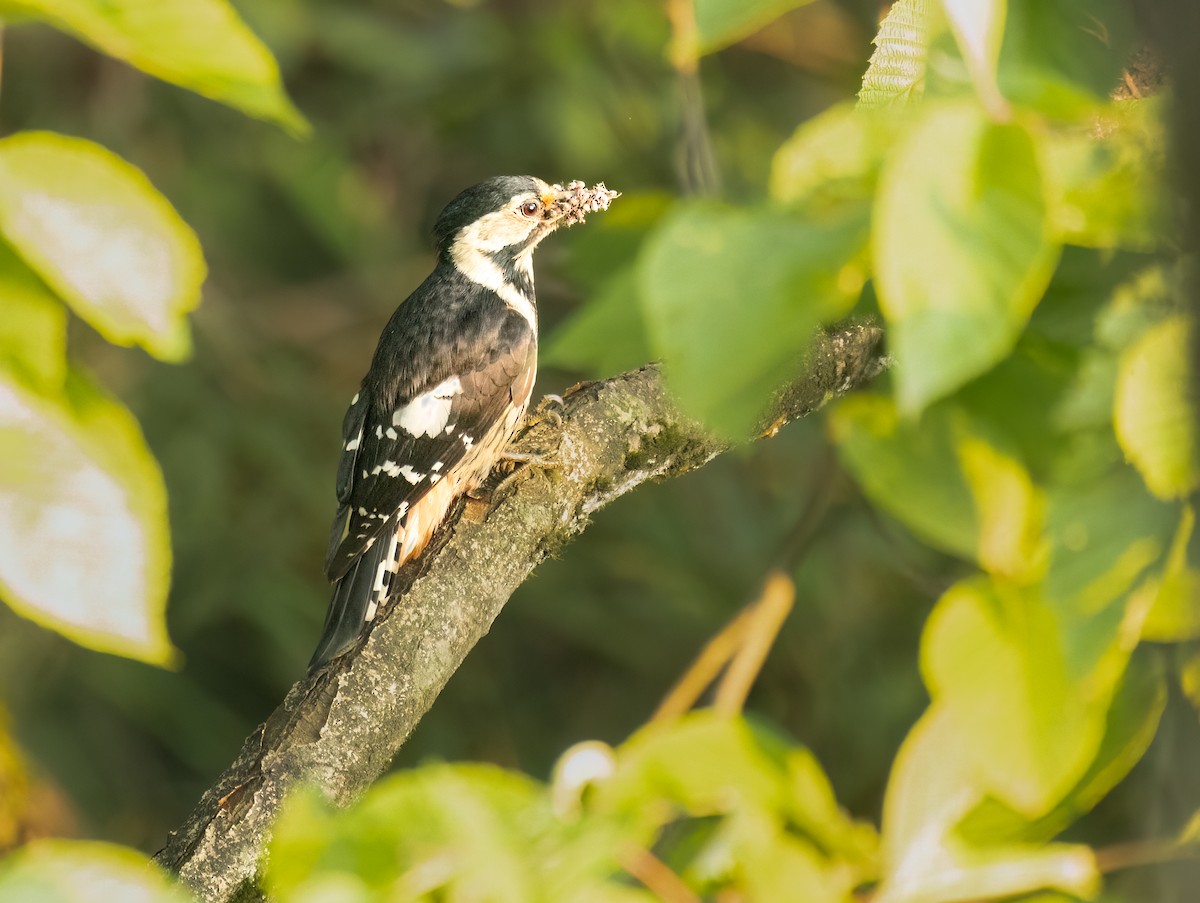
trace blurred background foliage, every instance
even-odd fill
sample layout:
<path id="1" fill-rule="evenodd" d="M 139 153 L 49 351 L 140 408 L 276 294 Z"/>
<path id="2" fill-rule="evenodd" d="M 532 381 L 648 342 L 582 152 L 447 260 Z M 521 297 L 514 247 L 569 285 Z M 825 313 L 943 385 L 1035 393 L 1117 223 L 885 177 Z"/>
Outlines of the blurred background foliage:
<path id="1" fill-rule="evenodd" d="M 289 93 L 313 127 L 306 141 L 133 71 L 37 24 L 5 30 L 2 129 L 50 129 L 98 141 L 142 169 L 200 237 L 210 273 L 193 323 L 194 357 L 181 367 L 111 346 L 78 321 L 71 322 L 71 356 L 134 410 L 167 481 L 174 562 L 167 622 L 182 665 L 171 671 L 82 649 L 0 608 L 0 689 L 17 746 L 0 752 L 0 781 L 13 812 L 0 811 L 0 843 L 42 833 L 101 837 L 153 851 L 302 671 L 322 622 L 328 591 L 320 574 L 340 419 L 387 315 L 430 268 L 429 226 L 440 207 L 462 187 L 499 172 L 531 172 L 550 179 L 604 180 L 626 197 L 583 229 L 557 236 L 538 252 L 539 305 L 546 343 L 538 389 L 557 392 L 581 376 L 608 375 L 661 353 L 664 328 L 637 312 L 635 290 L 679 285 L 677 266 L 698 230 L 727 227 L 738 215 L 713 204 L 671 212 L 674 197 L 705 182 L 679 136 L 696 127 L 696 96 L 672 67 L 688 56 L 660 3 L 536 0 L 262 0 L 239 10 L 277 56 Z M 796 607 L 755 687 L 748 707 L 813 750 L 847 811 L 876 823 L 900 743 L 930 703 L 921 675 L 936 690 L 971 673 L 970 660 L 947 677 L 936 649 L 959 638 L 924 628 L 934 604 L 964 617 L 992 599 L 966 559 L 1002 575 L 1035 558 L 1021 533 L 1042 501 L 1020 481 L 1103 474 L 1108 497 L 1068 497 L 1072 512 L 1148 525 L 1171 541 L 1179 514 L 1162 515 L 1131 469 L 1110 482 L 1117 455 L 1109 421 L 1120 355 L 1159 357 L 1175 339 L 1143 311 L 1168 294 L 1174 271 L 1146 252 L 1159 249 L 1142 207 L 1121 193 L 1120 143 L 1100 162 L 1068 137 L 1050 148 L 1075 202 L 1054 204 L 1055 223 L 1030 247 L 1005 246 L 1030 272 L 1023 300 L 978 331 L 993 344 L 957 373 L 900 368 L 895 394 L 911 413 L 969 384 L 914 427 L 882 392 L 850 400 L 828 424 L 812 418 L 672 483 L 642 489 L 599 513 L 592 528 L 524 585 L 407 743 L 397 765 L 472 758 L 546 778 L 561 750 L 586 737 L 619 743 L 641 724 L 705 640 L 757 591 L 764 573 L 800 542 Z M 724 200 L 742 207 L 773 199 L 823 215 L 869 202 L 892 125 L 847 156 L 832 111 L 808 142 L 795 127 L 858 92 L 882 9 L 876 0 L 821 0 L 741 29 L 700 67 L 711 166 Z M 963 63 L 948 31 L 927 89 L 943 101 L 969 82 L 986 108 L 1000 92 L 1050 120 L 1081 118 L 1117 81 L 1135 33 L 1128 22 L 1101 55 L 1072 43 L 1034 3 L 1013 3 L 999 86 L 988 84 L 1000 44 Z M 1200 805 L 1194 762 L 1200 730 L 1177 680 L 1146 679 L 1130 708 L 1165 715 L 1149 751 L 1126 781 L 1073 829 L 1072 839 L 1098 845 L 1175 832 Z M 1002 485 L 1027 507 L 1003 512 L 1017 538 L 999 541 L 937 488 L 972 441 L 981 485 Z M 848 240 L 810 246 L 809 274 L 836 260 L 825 306 L 805 312 L 804 327 L 849 311 L 868 273 L 851 220 Z M 978 136 L 952 112 L 907 146 L 932 182 L 953 140 Z M 990 140 L 997 171 L 1012 174 L 997 190 L 1023 196 L 1026 121 Z M 764 380 L 758 373 L 734 401 L 686 396 L 731 432 Z M 1189 877 L 1156 871 L 1129 892 L 1181 900 Z M 876 229 L 924 233 L 900 197 L 875 211 Z M 748 246 L 805 239 L 748 217 L 736 225 Z M 1011 827 L 1012 811 L 973 812 L 979 834 Z M 1132 669 L 1182 671 L 1184 645 Z M 1056 302 L 1037 311 L 1017 353 L 1005 361 L 1042 293 Z M 848 177 L 805 184 L 806 172 L 837 172 L 840 159 Z M 906 261 L 875 259 L 881 281 L 901 270 Z M 1152 639 L 1185 639 L 1176 615 Z M 1092 194 L 1108 177 L 1109 221 Z M 1169 481 L 1168 498 L 1191 492 L 1187 476 Z M 978 275 L 950 268 L 947 291 Z M 1052 400 L 1058 433 L 1029 437 L 1048 423 Z M 740 298 L 707 316 L 738 316 Z M 1079 83 L 1058 76 L 1082 60 Z M 277 110 L 273 117 L 300 130 L 293 113 Z M 657 227 L 640 270 L 633 261 Z M 1003 211 L 1028 226 L 1028 208 Z M 1122 283 L 1126 302 L 1104 307 Z M 1124 533 L 1100 551 L 1123 551 Z M 1056 437 L 1079 439 L 1067 455 Z M 877 306 L 869 285 L 861 309 Z"/>

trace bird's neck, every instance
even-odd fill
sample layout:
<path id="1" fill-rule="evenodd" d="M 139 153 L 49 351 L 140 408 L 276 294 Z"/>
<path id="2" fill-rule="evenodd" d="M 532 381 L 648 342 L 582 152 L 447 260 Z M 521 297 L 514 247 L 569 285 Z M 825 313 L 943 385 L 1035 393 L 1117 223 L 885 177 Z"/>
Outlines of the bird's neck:
<path id="1" fill-rule="evenodd" d="M 456 243 L 451 246 L 448 257 L 450 264 L 468 280 L 493 292 L 509 307 L 526 319 L 536 335 L 537 322 L 531 248 L 515 256 L 503 252 L 491 253 L 464 243 Z"/>

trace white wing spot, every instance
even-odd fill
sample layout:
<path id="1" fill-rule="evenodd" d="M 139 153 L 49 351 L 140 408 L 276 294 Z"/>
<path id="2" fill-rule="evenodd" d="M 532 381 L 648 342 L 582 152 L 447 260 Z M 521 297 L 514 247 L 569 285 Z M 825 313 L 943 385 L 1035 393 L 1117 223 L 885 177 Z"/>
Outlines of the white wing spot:
<path id="1" fill-rule="evenodd" d="M 474 443 L 474 439 L 470 436 L 465 434 L 460 436 L 465 448 L 470 449 Z"/>
<path id="2" fill-rule="evenodd" d="M 351 406 L 356 405 L 360 398 L 360 393 L 356 393 L 353 397 L 350 403 Z"/>
<path id="3" fill-rule="evenodd" d="M 444 462 L 438 461 L 433 464 L 432 469 L 434 471 L 440 471 L 444 465 Z"/>
<path id="4" fill-rule="evenodd" d="M 459 376 L 452 376 L 428 391 L 416 397 L 393 413 L 392 419 L 393 425 L 403 429 L 414 437 L 428 436 L 432 438 L 441 433 L 447 424 L 454 396 L 462 393 L 462 385 Z"/>
<path id="5" fill-rule="evenodd" d="M 360 446 L 362 438 L 362 431 L 361 427 L 356 436 L 351 440 L 346 443 L 344 447 L 346 451 L 356 451 Z"/>
<path id="6" fill-rule="evenodd" d="M 425 475 L 416 471 L 408 464 L 398 468 L 395 475 L 403 476 L 407 481 L 414 485 L 422 480 Z"/>
<path id="7" fill-rule="evenodd" d="M 436 484 L 441 477 L 441 475 L 437 473 L 431 473 L 429 478 L 431 485 Z"/>
<path id="8" fill-rule="evenodd" d="M 398 432 L 392 427 L 386 428 L 385 434 L 389 439 L 394 440 L 398 439 Z"/>

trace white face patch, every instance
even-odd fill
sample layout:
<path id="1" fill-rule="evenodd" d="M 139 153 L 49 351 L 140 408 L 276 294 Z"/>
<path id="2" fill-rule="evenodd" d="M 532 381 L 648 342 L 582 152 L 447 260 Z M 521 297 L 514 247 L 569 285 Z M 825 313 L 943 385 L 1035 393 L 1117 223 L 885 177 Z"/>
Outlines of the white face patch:
<path id="1" fill-rule="evenodd" d="M 444 430 L 449 419 L 453 397 L 462 393 L 462 385 L 458 375 L 447 379 L 432 389 L 420 395 L 393 413 L 392 420 L 394 426 L 399 427 L 415 437 L 427 436 L 431 438 L 436 436 Z"/>
<path id="2" fill-rule="evenodd" d="M 532 330 L 537 331 L 536 312 L 533 301 L 506 279 L 502 270 L 489 255 L 508 247 L 529 241 L 543 223 L 540 216 L 526 217 L 519 212 L 520 205 L 531 200 L 542 201 L 542 197 L 552 193 L 551 186 L 538 182 L 539 194 L 528 192 L 517 195 L 510 199 L 505 209 L 487 215 L 459 231 L 451 245 L 451 258 L 458 269 L 470 280 L 495 292 L 512 309 L 526 319 Z M 532 253 L 538 242 L 552 231 L 552 227 L 542 231 L 541 235 L 526 248 L 517 260 L 515 265 L 533 282 Z"/>

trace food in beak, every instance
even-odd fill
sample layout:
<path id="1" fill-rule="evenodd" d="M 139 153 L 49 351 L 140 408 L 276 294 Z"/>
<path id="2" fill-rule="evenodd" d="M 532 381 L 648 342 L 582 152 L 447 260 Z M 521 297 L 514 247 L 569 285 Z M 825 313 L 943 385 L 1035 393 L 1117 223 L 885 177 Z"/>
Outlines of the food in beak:
<path id="1" fill-rule="evenodd" d="M 559 225 L 568 226 L 584 222 L 587 214 L 594 212 L 607 210 L 612 200 L 620 196 L 619 192 L 608 189 L 602 181 L 591 188 L 587 188 L 584 182 L 576 180 L 565 186 L 558 184 L 552 186 L 559 197 L 554 206 L 563 214 Z"/>

